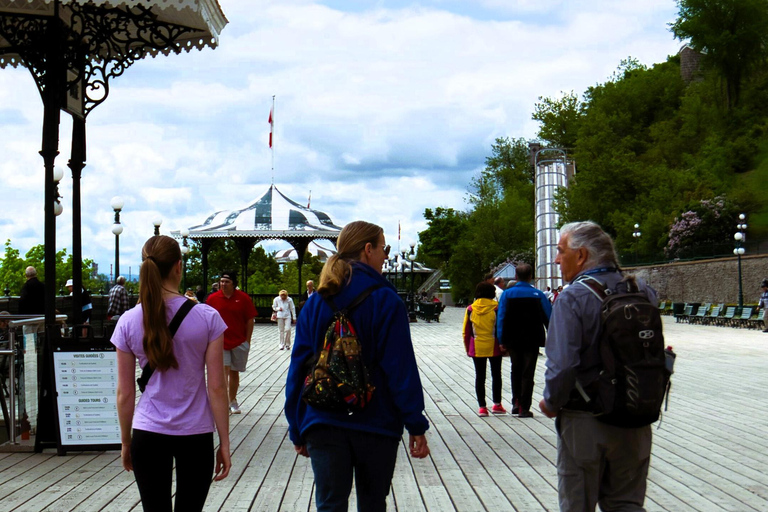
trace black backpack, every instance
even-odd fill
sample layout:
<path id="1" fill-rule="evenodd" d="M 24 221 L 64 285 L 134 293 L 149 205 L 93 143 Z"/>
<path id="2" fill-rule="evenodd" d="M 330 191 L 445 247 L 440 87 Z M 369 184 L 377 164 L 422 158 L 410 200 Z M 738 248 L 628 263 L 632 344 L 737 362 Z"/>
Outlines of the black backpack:
<path id="1" fill-rule="evenodd" d="M 649 301 L 646 295 L 639 291 L 633 275 L 626 277 L 612 290 L 591 276 L 583 276 L 576 282 L 586 287 L 602 301 L 601 316 L 601 334 L 598 340 L 602 366 L 599 376 L 591 383 L 576 382 L 577 389 L 599 420 L 610 425 L 629 428 L 645 426 L 658 420 L 665 397 L 668 393 L 675 355 L 670 348 L 665 349 L 661 316 L 657 306 Z"/>
<path id="2" fill-rule="evenodd" d="M 378 284 L 367 288 L 345 308 L 339 311 L 331 297 L 325 299 L 335 313 L 321 343 L 323 348 L 310 360 L 301 398 L 308 404 L 320 410 L 351 413 L 360 411 L 370 402 L 375 388 L 370 382 L 369 374 L 362 357 L 362 346 L 349 319 L 350 313 L 366 299 L 373 291 L 382 286 Z"/>

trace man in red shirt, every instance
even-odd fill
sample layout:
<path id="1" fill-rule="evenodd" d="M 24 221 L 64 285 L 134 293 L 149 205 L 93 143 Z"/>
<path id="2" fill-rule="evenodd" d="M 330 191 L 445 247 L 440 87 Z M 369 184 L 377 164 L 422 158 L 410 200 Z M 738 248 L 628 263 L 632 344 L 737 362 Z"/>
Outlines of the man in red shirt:
<path id="1" fill-rule="evenodd" d="M 207 298 L 206 303 L 218 311 L 227 326 L 224 336 L 224 355 L 225 375 L 229 392 L 230 410 L 231 414 L 241 414 L 240 408 L 236 396 L 239 386 L 239 372 L 245 371 L 254 323 L 254 318 L 257 314 L 256 310 L 250 297 L 245 293 L 236 289 L 237 281 L 236 271 L 222 271 L 219 283 L 221 288 Z"/>

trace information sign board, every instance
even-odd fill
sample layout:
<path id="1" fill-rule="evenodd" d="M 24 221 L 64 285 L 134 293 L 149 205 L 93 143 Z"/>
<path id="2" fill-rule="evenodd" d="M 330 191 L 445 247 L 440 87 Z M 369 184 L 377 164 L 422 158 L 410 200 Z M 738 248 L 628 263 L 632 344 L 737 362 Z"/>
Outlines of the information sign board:
<path id="1" fill-rule="evenodd" d="M 116 403 L 117 375 L 117 359 L 114 347 L 100 347 L 79 343 L 74 345 L 69 344 L 54 348 L 53 361 L 56 395 L 56 408 L 61 449 L 67 450 L 120 449 L 120 431 Z"/>

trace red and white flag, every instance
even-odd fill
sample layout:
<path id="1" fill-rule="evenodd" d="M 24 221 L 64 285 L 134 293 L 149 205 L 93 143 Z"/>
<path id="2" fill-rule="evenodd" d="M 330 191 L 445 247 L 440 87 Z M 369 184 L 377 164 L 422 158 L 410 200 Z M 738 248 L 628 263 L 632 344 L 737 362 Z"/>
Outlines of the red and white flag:
<path id="1" fill-rule="evenodd" d="M 311 189 L 309 192 L 307 207 L 308 209 L 310 208 L 311 198 Z"/>
<path id="2" fill-rule="evenodd" d="M 269 143 L 269 147 L 272 148 L 273 144 L 273 124 L 274 126 L 273 117 L 273 109 L 270 109 L 270 112 L 268 121 L 270 125 Z"/>
<path id="3" fill-rule="evenodd" d="M 400 221 L 398 221 L 398 241 L 400 241 L 401 237 L 401 230 Z"/>

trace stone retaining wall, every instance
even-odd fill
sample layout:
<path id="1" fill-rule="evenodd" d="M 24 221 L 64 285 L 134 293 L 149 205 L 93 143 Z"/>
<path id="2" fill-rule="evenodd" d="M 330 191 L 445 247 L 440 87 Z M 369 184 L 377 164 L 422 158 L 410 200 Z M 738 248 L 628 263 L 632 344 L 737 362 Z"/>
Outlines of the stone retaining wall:
<path id="1" fill-rule="evenodd" d="M 676 302 L 693 302 L 738 303 L 738 266 L 736 257 L 687 262 L 677 262 L 661 265 L 644 266 L 624 269 L 644 279 L 657 291 L 660 300 L 670 300 Z M 742 256 L 742 271 L 744 304 L 756 304 L 759 298 L 761 281 L 768 277 L 768 255 Z"/>

